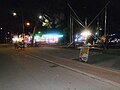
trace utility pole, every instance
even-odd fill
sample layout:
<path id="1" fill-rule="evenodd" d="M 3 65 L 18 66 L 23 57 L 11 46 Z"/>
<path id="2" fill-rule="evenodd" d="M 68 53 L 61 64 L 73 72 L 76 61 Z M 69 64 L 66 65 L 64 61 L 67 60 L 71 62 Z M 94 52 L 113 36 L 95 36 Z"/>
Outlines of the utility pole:
<path id="1" fill-rule="evenodd" d="M 102 12 L 105 8 L 106 13 L 105 11 L 105 22 L 106 24 L 107 16 L 107 7 L 110 2 L 109 0 L 108 2 L 104 7 L 94 18 L 88 25 L 87 27 L 89 27 L 94 21 Z M 105 26 L 106 26 L 106 25 L 105 24 Z"/>
<path id="2" fill-rule="evenodd" d="M 97 17 L 97 29 L 96 27 L 97 35 L 98 37 L 96 38 L 100 38 L 101 36 L 101 29 L 99 21 L 99 17 Z"/>
<path id="3" fill-rule="evenodd" d="M 73 18 L 71 18 L 72 23 L 71 24 L 71 34 L 72 34 L 71 38 L 71 42 L 74 42 L 74 37 L 73 26 Z"/>
<path id="4" fill-rule="evenodd" d="M 85 27 L 87 27 L 87 18 L 85 18 Z"/>
<path id="5" fill-rule="evenodd" d="M 24 19 L 23 10 L 21 6 L 22 5 L 18 5 L 21 13 L 22 24 L 22 28 L 23 38 L 24 40 L 25 32 Z"/>
<path id="6" fill-rule="evenodd" d="M 34 42 L 34 38 L 37 26 L 39 22 L 38 20 L 36 23 L 36 24 L 33 29 L 32 38 L 32 43 L 31 41 L 32 45 L 33 47 Z"/>
<path id="7" fill-rule="evenodd" d="M 72 12 L 75 16 L 76 18 L 77 16 L 77 19 L 81 25 L 82 26 L 84 27 L 83 23 L 79 18 L 78 16 L 68 2 L 67 4 L 70 9 L 71 12 L 72 10 Z"/>
<path id="8" fill-rule="evenodd" d="M 105 21 L 104 30 L 104 34 L 106 38 L 106 36 L 107 24 L 107 5 L 105 8 Z"/>
<path id="9" fill-rule="evenodd" d="M 73 41 L 71 40 L 72 34 L 71 35 L 72 28 L 72 21 L 71 12 L 71 8 L 70 11 L 70 27 L 69 25 L 70 29 L 70 33 L 69 31 L 70 35 L 69 39 L 70 37 L 70 43 Z"/>
<path id="10" fill-rule="evenodd" d="M 70 12 L 70 43 L 74 42 L 73 41 L 73 18 L 71 14 L 71 9 Z"/>
<path id="11" fill-rule="evenodd" d="M 82 24 L 82 21 L 79 18 L 75 12 L 72 8 L 69 3 L 67 3 L 68 6 L 70 10 L 70 18 L 69 18 L 69 23 L 70 25 L 69 25 L 69 28 L 70 28 L 70 44 L 68 45 L 68 47 L 73 44 L 74 41 L 74 37 L 73 34 L 74 34 L 74 30 L 73 30 L 73 19 L 76 20 L 83 27 L 85 28 L 85 26 Z M 73 13 L 75 16 L 74 18 L 72 14 Z M 77 17 L 75 18 L 75 17 Z M 78 18 L 76 19 L 76 18 Z"/>

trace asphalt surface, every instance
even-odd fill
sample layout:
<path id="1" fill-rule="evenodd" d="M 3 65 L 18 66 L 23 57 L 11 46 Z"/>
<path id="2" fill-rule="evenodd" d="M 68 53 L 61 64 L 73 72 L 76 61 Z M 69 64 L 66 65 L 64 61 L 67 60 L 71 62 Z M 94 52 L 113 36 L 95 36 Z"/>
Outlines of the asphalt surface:
<path id="1" fill-rule="evenodd" d="M 92 78 L 94 78 L 100 80 L 104 82 L 104 81 L 115 85 L 118 86 L 120 86 L 120 71 L 118 70 L 114 70 L 110 68 L 100 67 L 96 65 L 87 64 L 82 62 L 80 62 L 73 60 L 73 57 L 79 54 L 75 54 L 75 52 L 74 50 L 65 49 L 49 47 L 39 47 L 41 48 L 36 48 L 32 49 L 32 48 L 27 49 L 25 53 L 29 54 L 34 57 L 37 58 L 41 58 L 46 61 L 56 64 L 68 69 L 72 70 L 76 72 L 78 72 L 82 74 L 84 74 Z M 74 51 L 74 55 L 73 52 L 73 50 Z M 42 54 L 39 53 L 42 52 Z M 66 53 L 70 52 L 69 53 L 69 54 Z M 62 52 L 61 54 L 59 53 Z"/>
<path id="2" fill-rule="evenodd" d="M 61 57 L 61 58 L 54 55 L 51 55 L 47 52 L 46 51 L 56 50 L 56 48 L 27 48 L 24 50 L 15 50 L 12 46 L 11 48 L 7 47 L 5 48 L 0 48 L 0 90 L 119 90 L 120 88 L 117 84 L 115 84 L 108 82 L 102 80 L 95 77 L 94 78 L 87 73 L 83 72 L 80 70 L 76 71 L 75 67 L 73 68 L 74 65 L 83 65 L 75 61 Z M 64 52 L 68 52 L 67 50 L 63 50 Z M 59 52 L 62 49 L 58 49 Z M 80 67 L 75 66 L 78 68 Z M 92 66 L 87 66 L 90 67 Z"/>
<path id="3" fill-rule="evenodd" d="M 81 62 L 80 62 L 78 58 L 79 56 L 79 50 L 66 48 L 62 48 L 46 47 L 39 47 L 34 48 L 30 47 L 31 48 L 25 48 L 27 49 L 23 52 L 29 54 L 36 58 L 41 58 L 46 61 L 59 65 L 68 69 L 70 69 L 76 72 L 79 72 L 86 75 L 96 79 L 104 81 L 115 85 L 120 86 L 119 84 L 120 82 L 120 73 L 119 69 L 120 64 L 119 62 L 120 58 L 119 55 L 119 49 L 110 49 L 103 52 L 99 51 L 90 51 L 89 59 L 87 63 Z M 44 54 L 40 54 L 41 51 Z"/>
<path id="4" fill-rule="evenodd" d="M 103 67 L 112 69 L 116 70 L 120 70 L 120 49 L 109 49 L 102 51 L 104 50 L 98 49 L 92 49 L 91 51 L 90 49 L 88 61 L 85 63 L 95 65 Z M 57 46 L 55 47 L 59 49 L 55 49 L 53 46 L 53 48 L 51 47 L 52 48 L 47 47 L 45 47 L 50 49 L 47 49 L 47 53 L 51 54 L 52 55 L 59 56 L 57 57 L 62 57 L 67 59 L 74 60 L 80 62 L 79 53 L 80 53 L 80 49 L 69 48 L 63 47 L 59 47 L 61 46 L 57 47 Z"/>
<path id="5" fill-rule="evenodd" d="M 86 63 L 95 65 L 103 67 L 112 69 L 116 70 L 120 70 L 120 48 L 115 49 L 114 47 L 114 49 L 110 48 L 105 50 L 98 48 L 93 48 L 95 49 L 90 49 L 89 53 L 89 57 L 87 62 Z M 77 51 L 74 51 L 78 53 L 80 52 L 80 49 L 77 49 Z M 72 59 L 78 61 L 80 60 L 77 58 Z M 75 48 L 74 50 L 76 50 Z"/>

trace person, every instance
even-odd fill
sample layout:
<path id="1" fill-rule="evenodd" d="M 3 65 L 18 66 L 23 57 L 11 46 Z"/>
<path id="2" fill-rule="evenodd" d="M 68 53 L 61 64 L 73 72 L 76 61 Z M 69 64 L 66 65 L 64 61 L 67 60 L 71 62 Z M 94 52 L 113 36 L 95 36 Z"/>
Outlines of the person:
<path id="1" fill-rule="evenodd" d="M 14 44 L 16 50 L 17 48 L 18 50 L 18 44 L 17 40 Z"/>
<path id="2" fill-rule="evenodd" d="M 101 46 L 104 50 L 108 48 L 106 46 L 107 44 L 106 37 L 103 35 L 101 38 Z"/>
<path id="3" fill-rule="evenodd" d="M 24 49 L 25 48 L 25 44 L 23 39 L 20 45 L 21 49 Z"/>

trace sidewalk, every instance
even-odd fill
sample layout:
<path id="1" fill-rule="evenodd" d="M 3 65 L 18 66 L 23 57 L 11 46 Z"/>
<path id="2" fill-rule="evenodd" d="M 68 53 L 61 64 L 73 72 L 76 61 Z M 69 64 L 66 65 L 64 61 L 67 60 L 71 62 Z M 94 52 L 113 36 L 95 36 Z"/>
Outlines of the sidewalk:
<path id="1" fill-rule="evenodd" d="M 33 57 L 42 59 L 48 62 L 50 62 L 58 65 L 68 69 L 72 70 L 76 72 L 78 72 L 82 74 L 90 77 L 96 79 L 101 80 L 101 81 L 109 83 L 114 85 L 120 87 L 120 71 L 114 70 L 109 69 L 100 67 L 94 65 L 90 65 L 85 63 L 79 62 L 72 60 L 67 59 L 54 56 L 51 55 L 47 53 L 42 52 L 44 53 L 40 54 L 38 53 L 41 52 L 37 49 L 34 49 L 38 51 L 33 53 L 24 52 L 32 56 Z"/>

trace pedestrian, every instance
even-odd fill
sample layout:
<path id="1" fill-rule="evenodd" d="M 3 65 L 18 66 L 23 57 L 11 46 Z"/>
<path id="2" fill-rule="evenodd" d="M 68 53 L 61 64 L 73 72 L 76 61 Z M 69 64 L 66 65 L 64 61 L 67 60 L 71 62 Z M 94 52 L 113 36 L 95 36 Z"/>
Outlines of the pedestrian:
<path id="1" fill-rule="evenodd" d="M 15 49 L 18 49 L 18 43 L 17 40 L 14 44 Z"/>
<path id="2" fill-rule="evenodd" d="M 25 44 L 24 40 L 22 40 L 21 45 L 21 49 L 24 49 L 25 48 Z"/>

